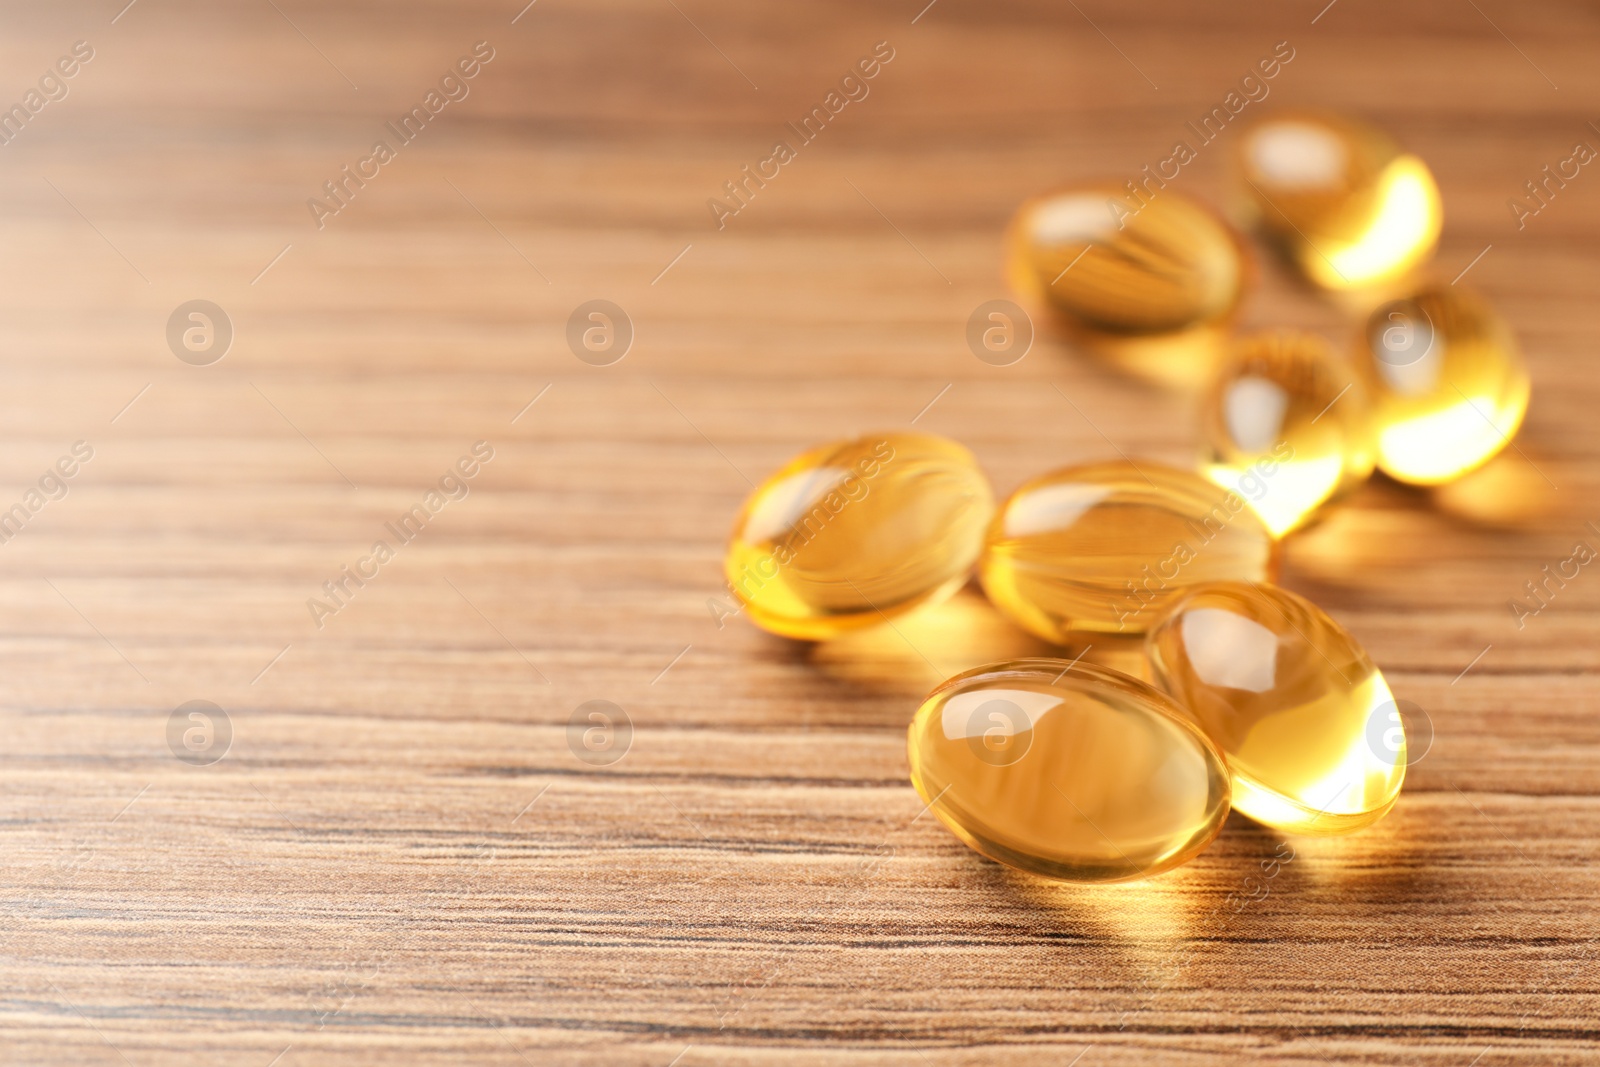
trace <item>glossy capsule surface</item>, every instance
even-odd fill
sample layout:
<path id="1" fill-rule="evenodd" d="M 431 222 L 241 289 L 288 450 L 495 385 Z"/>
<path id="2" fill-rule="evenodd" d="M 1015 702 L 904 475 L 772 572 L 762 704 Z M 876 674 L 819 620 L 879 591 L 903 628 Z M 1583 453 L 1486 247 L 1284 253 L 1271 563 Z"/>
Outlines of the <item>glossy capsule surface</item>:
<path id="1" fill-rule="evenodd" d="M 1403 781 L 1408 755 L 1397 707 L 1384 678 L 1360 644 L 1323 611 L 1297 595 L 1270 585 L 1219 583 L 1187 590 L 1145 640 L 1157 684 L 1188 709 L 1224 754 L 1232 775 L 1234 808 L 1257 821 L 1289 832 L 1324 835 L 1350 832 L 1376 822 L 1396 803 Z"/>
<path id="2" fill-rule="evenodd" d="M 1149 685 L 1104 667 L 1050 658 L 987 665 L 953 677 L 932 692 L 917 711 L 908 733 L 908 754 L 913 784 L 938 818 L 966 844 L 991 859 L 1046 877 L 1083 882 L 1119 881 L 1155 875 L 1194 858 L 1218 834 L 1229 809 L 1229 776 L 1218 751 L 1181 707 Z"/>
<path id="3" fill-rule="evenodd" d="M 1275 537 L 1279 537 L 1305 524 L 1323 508 L 1365 482 L 1374 468 L 1372 429 L 1365 389 L 1350 366 L 1318 335 L 1296 332 L 1254 334 L 1239 341 L 1233 357 L 1209 390 L 1202 405 L 1203 474 L 1216 484 L 1241 494 Z"/>
<path id="4" fill-rule="evenodd" d="M 1509 327 L 1481 298 L 1456 285 L 1425 288 L 1412 296 L 1385 304 L 1372 314 L 1358 343 L 1354 362 L 1370 394 L 1378 467 L 1398 481 L 1427 485 L 1445 483 L 1485 463 L 1504 448 L 1519 429 L 1528 405 L 1530 386 L 1528 373 Z"/>
<path id="5" fill-rule="evenodd" d="M 1443 222 L 1438 188 L 1427 166 L 1416 156 L 1404 153 L 1387 136 L 1364 124 L 1336 116 L 1308 113 L 1282 113 L 1253 125 L 1239 142 L 1239 161 L 1246 193 L 1261 227 L 1281 244 L 1310 280 L 1329 290 L 1368 289 L 1404 276 L 1432 256 Z"/>
<path id="6" fill-rule="evenodd" d="M 1141 374 L 1174 383 L 1196 383 L 1211 366 L 1246 285 L 1247 266 L 1238 237 L 1222 218 L 1173 190 L 1156 190 L 1142 199 L 1123 187 L 1094 185 L 1060 191 L 1028 201 L 1017 211 L 1008 233 L 1008 272 L 1013 288 L 1033 302 L 1048 306 L 1079 342 Z"/>
<path id="7" fill-rule="evenodd" d="M 1153 463 L 1122 460 L 1057 470 L 1023 484 L 1000 506 L 988 530 L 979 571 L 984 590 L 998 609 L 1021 627 L 1051 642 L 1066 643 L 1097 633 L 1143 634 L 1184 586 L 1214 580 L 1264 580 L 1275 575 L 1277 556 L 1274 540 L 1240 495 L 1214 485 L 1198 474 Z"/>
<path id="8" fill-rule="evenodd" d="M 1014 282 L 1025 292 L 1042 296 L 1052 307 L 1092 327 L 1114 331 L 1159 332 L 1179 329 L 1229 313 L 1240 299 L 1244 273 L 1239 244 L 1226 224 L 1211 212 L 1178 193 L 1164 190 L 1142 205 L 1125 191 L 1109 185 L 1061 191 L 1024 203 L 1013 222 L 1009 241 Z"/>
<path id="9" fill-rule="evenodd" d="M 928 434 L 884 433 L 824 445 L 800 455 L 757 487 L 737 515 L 723 565 L 729 588 L 758 626 L 785 636 L 815 640 L 874 624 L 947 597 L 964 583 L 981 549 L 984 529 L 993 511 L 992 491 L 971 454 L 959 444 Z"/>

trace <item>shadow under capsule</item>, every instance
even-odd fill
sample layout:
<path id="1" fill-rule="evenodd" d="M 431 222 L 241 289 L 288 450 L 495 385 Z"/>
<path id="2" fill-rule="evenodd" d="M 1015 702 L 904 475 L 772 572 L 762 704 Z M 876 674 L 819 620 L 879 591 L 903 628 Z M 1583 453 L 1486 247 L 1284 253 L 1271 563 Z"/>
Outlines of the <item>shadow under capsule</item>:
<path id="1" fill-rule="evenodd" d="M 933 688 L 954 675 L 982 665 L 1013 659 L 1060 655 L 1060 650 L 1017 629 L 1001 616 L 973 585 L 969 584 L 945 601 L 880 625 L 848 633 L 828 641 L 802 646 L 801 655 L 825 676 L 886 693 L 906 696 L 919 701 Z"/>
<path id="2" fill-rule="evenodd" d="M 1281 543 L 1284 549 L 1281 583 L 1315 598 L 1315 590 L 1345 589 L 1386 582 L 1391 568 L 1423 550 L 1429 536 L 1441 532 L 1438 528 L 1447 521 L 1431 505 L 1427 490 L 1395 481 L 1378 471 L 1348 498 L 1319 512 L 1316 520 L 1292 532 Z"/>
<path id="3" fill-rule="evenodd" d="M 1129 943 L 1175 944 L 1192 935 L 1205 900 L 1205 888 L 1216 876 L 1193 862 L 1151 878 L 1105 884 L 1052 881 L 987 860 L 981 860 L 1003 891 L 1083 932 Z"/>
<path id="4" fill-rule="evenodd" d="M 1591 517 L 1573 508 L 1580 503 L 1575 494 L 1561 494 L 1549 481 L 1538 456 L 1531 459 L 1510 449 L 1455 481 L 1437 486 L 1413 486 L 1377 472 L 1358 492 L 1288 537 L 1284 582 L 1311 594 L 1314 587 L 1347 589 L 1382 577 L 1417 551 L 1416 547 L 1454 525 L 1501 533 L 1548 532 L 1552 520 L 1564 518 L 1580 523 Z"/>
<path id="5" fill-rule="evenodd" d="M 1304 888 L 1335 893 L 1341 900 L 1377 905 L 1388 911 L 1410 908 L 1435 896 L 1447 882 L 1428 855 L 1428 849 L 1441 847 L 1424 802 L 1407 804 L 1408 797 L 1404 790 L 1396 806 L 1378 822 L 1350 834 L 1325 836 L 1286 835 L 1265 827 L 1265 831 L 1290 844 L 1295 851 L 1291 865 Z"/>
<path id="6" fill-rule="evenodd" d="M 1561 499 L 1558 489 L 1548 476 L 1549 461 L 1522 444 L 1504 450 L 1483 465 L 1455 480 L 1428 490 L 1428 498 L 1444 514 L 1469 524 L 1496 529 L 1541 529 L 1561 512 Z"/>
<path id="7" fill-rule="evenodd" d="M 1183 871 L 1169 872 L 1156 881 L 1097 886 L 1051 882 L 971 854 L 961 860 L 962 923 L 976 924 L 975 936 L 1005 942 L 1015 964 L 1027 970 L 1030 985 L 1042 989 L 1080 987 L 1084 974 L 1092 974 L 1098 995 L 1094 1010 L 1114 1020 L 1156 1009 L 1193 937 L 1194 916 L 1204 898 Z"/>
<path id="8" fill-rule="evenodd" d="M 1121 376 L 1174 393 L 1194 392 L 1204 387 L 1218 372 L 1227 356 L 1233 328 L 1232 319 L 1206 322 L 1165 333 L 1143 334 L 1100 330 L 1069 321 L 1051 309 L 1033 309 L 1047 327 L 1045 338 L 1066 355 L 1083 355 Z"/>

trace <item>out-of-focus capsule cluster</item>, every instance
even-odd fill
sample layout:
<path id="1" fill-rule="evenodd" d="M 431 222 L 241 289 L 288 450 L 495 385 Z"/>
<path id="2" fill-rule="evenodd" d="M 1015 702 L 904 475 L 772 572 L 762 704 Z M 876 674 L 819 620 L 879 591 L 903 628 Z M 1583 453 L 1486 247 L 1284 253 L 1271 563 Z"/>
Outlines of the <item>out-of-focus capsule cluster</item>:
<path id="1" fill-rule="evenodd" d="M 997 505 L 975 458 L 958 444 L 925 434 L 883 433 L 823 446 L 800 455 L 758 487 L 739 513 L 724 562 L 728 588 L 757 625 L 784 636 L 820 641 L 927 607 L 949 597 L 975 573 L 996 611 L 1038 640 L 1071 647 L 1135 637 L 1146 681 L 1079 658 L 1009 660 L 967 670 L 935 687 L 915 713 L 907 735 L 911 781 L 940 821 L 977 853 L 1037 875 L 1071 881 L 1118 881 L 1155 875 L 1194 858 L 1218 835 L 1230 809 L 1290 834 L 1342 834 L 1372 825 L 1395 806 L 1412 753 L 1396 698 L 1357 639 L 1313 603 L 1275 585 L 1283 539 L 1358 490 L 1376 468 L 1401 483 L 1438 486 L 1482 465 L 1507 445 L 1526 413 L 1530 382 L 1509 329 L 1479 296 L 1419 277 L 1441 233 L 1439 194 L 1427 167 L 1375 130 L 1339 117 L 1290 114 L 1262 120 L 1238 142 L 1240 190 L 1253 223 L 1313 287 L 1366 303 L 1348 354 L 1318 335 L 1284 328 L 1235 337 L 1231 329 L 1252 272 L 1244 241 L 1215 213 L 1163 185 L 1128 200 L 1115 186 L 1082 186 L 1024 203 L 1006 235 L 1010 281 L 1086 349 L 1169 382 L 1205 383 L 1197 470 L 1123 458 L 1055 469 L 1024 483 Z"/>
<path id="2" fill-rule="evenodd" d="M 1276 329 L 1235 338 L 1231 326 L 1253 275 L 1243 241 L 1218 215 L 1165 184 L 1087 185 L 1031 199 L 1016 212 L 1007 237 L 1008 275 L 1014 288 L 1085 350 L 1165 384 L 1202 385 L 1200 470 L 1206 477 L 1246 498 L 1275 538 L 1306 526 L 1359 487 L 1375 468 L 1402 483 L 1437 487 L 1485 465 L 1512 440 L 1526 412 L 1530 382 L 1510 330 L 1480 296 L 1424 276 L 1443 227 L 1439 190 L 1427 166 L 1380 131 L 1350 118 L 1314 113 L 1280 113 L 1254 123 L 1235 141 L 1239 213 L 1314 288 L 1338 297 L 1338 308 L 1357 311 L 1348 354 L 1305 332 Z"/>

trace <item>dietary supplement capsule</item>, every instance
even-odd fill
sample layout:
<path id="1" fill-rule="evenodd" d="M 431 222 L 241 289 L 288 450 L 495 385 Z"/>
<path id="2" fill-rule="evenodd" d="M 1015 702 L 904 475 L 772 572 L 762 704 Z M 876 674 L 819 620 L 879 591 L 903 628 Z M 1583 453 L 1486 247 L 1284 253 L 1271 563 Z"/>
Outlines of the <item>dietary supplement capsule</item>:
<path id="1" fill-rule="evenodd" d="M 1261 227 L 1280 244 L 1311 281 L 1330 290 L 1370 288 L 1403 276 L 1433 255 L 1442 224 L 1442 210 L 1437 186 L 1427 166 L 1416 156 L 1404 153 L 1380 131 L 1349 119 L 1310 113 L 1283 113 L 1257 123 L 1237 143 L 1246 193 Z"/>
<path id="2" fill-rule="evenodd" d="M 1147 684 L 1101 666 L 1050 659 L 1029 659 L 989 665 L 957 675 L 936 688 L 918 709 L 908 732 L 908 754 L 913 784 L 938 818 L 964 842 L 985 857 L 1049 878 L 1088 882 L 1118 881 L 1155 875 L 1194 858 L 1218 834 L 1229 810 L 1229 776 L 1219 752 L 1181 707 Z"/>
<path id="3" fill-rule="evenodd" d="M 1242 494 L 1273 535 L 1280 537 L 1310 520 L 1323 506 L 1348 494 L 1370 477 L 1374 464 L 1372 432 L 1365 387 L 1358 382 L 1355 371 L 1318 335 L 1298 332 L 1259 333 L 1239 340 L 1234 355 L 1208 393 L 1202 408 L 1204 450 L 1201 472 L 1214 483 Z"/>
<path id="4" fill-rule="evenodd" d="M 1483 300 L 1458 286 L 1427 287 L 1407 298 L 1385 304 L 1371 315 L 1357 347 L 1355 364 L 1371 395 L 1377 466 L 1396 480 L 1414 484 L 1440 484 L 1480 466 L 1503 449 L 1518 430 L 1528 406 L 1530 379 L 1511 331 Z"/>
<path id="5" fill-rule="evenodd" d="M 1192 714 L 1224 754 L 1232 775 L 1234 808 L 1254 819 L 1287 832 L 1336 835 L 1372 824 L 1391 809 L 1401 789 L 1407 761 L 1403 730 L 1389 686 L 1361 646 L 1323 611 L 1297 595 L 1269 585 L 1231 582 L 1201 585 L 1185 592 L 1145 640 L 1157 682 Z"/>
<path id="6" fill-rule="evenodd" d="M 785 636 L 816 640 L 882 621 L 948 597 L 965 582 L 982 547 L 984 529 L 993 511 L 993 493 L 971 454 L 959 444 L 928 434 L 884 433 L 825 445 L 801 454 L 761 484 L 746 500 L 736 519 L 723 565 L 730 590 L 760 627 Z"/>
<path id="7" fill-rule="evenodd" d="M 1095 633 L 1143 634 L 1184 586 L 1212 580 L 1263 580 L 1276 574 L 1277 544 L 1240 495 L 1211 484 L 1198 474 L 1151 463 L 1122 460 L 1056 470 L 1022 485 L 1001 505 L 988 529 L 979 571 L 984 590 L 999 610 L 1027 631 L 1052 642 L 1063 643 Z"/>
<path id="8" fill-rule="evenodd" d="M 1053 309 L 1081 343 L 1124 359 L 1161 377 L 1178 380 L 1208 371 L 1246 285 L 1247 271 L 1240 241 L 1228 225 L 1210 211 L 1175 191 L 1095 185 L 1057 192 L 1028 201 L 1018 210 L 1007 237 L 1010 280 L 1016 291 Z"/>

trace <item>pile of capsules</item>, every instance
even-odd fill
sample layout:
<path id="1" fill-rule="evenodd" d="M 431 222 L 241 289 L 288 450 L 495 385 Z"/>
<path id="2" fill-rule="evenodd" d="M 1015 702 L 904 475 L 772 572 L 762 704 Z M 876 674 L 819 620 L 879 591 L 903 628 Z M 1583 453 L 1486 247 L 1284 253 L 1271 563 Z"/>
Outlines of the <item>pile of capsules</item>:
<path id="1" fill-rule="evenodd" d="M 1274 585 L 1282 538 L 1362 483 L 1376 467 L 1401 483 L 1439 485 L 1483 464 L 1510 440 L 1526 409 L 1530 382 L 1506 325 L 1479 299 L 1459 288 L 1417 281 L 1441 232 L 1439 193 L 1426 166 L 1376 131 L 1338 117 L 1292 113 L 1264 120 L 1239 138 L 1237 163 L 1250 220 L 1314 286 L 1369 314 L 1348 359 L 1316 335 L 1282 332 L 1235 338 L 1230 327 L 1251 273 L 1243 241 L 1221 217 L 1148 176 L 1143 185 L 1070 189 L 1024 203 L 1008 234 L 1010 280 L 1088 351 L 1205 382 L 1204 443 L 1197 471 L 1125 459 L 1057 469 L 1025 483 L 999 505 L 970 451 L 931 434 L 890 432 L 824 445 L 798 456 L 753 491 L 737 517 L 724 565 L 729 587 L 758 626 L 786 637 L 821 641 L 941 602 L 976 574 L 991 603 L 1019 627 L 1053 644 L 1080 647 L 1106 635 L 1141 636 L 1153 684 L 1088 661 L 1038 658 L 991 664 L 951 677 L 926 697 L 908 729 L 911 781 L 945 825 L 980 854 L 1041 876 L 1074 881 L 1116 881 L 1154 875 L 1192 859 L 1217 836 L 1230 809 L 1285 832 L 1335 835 L 1373 824 L 1396 803 L 1407 767 L 1407 741 L 1387 683 L 1362 646 L 1315 604 Z"/>

